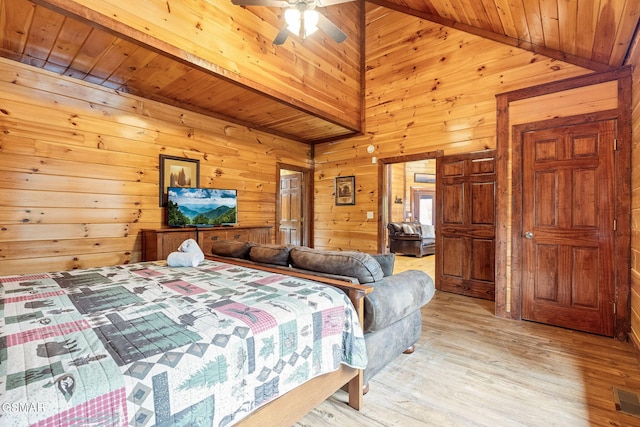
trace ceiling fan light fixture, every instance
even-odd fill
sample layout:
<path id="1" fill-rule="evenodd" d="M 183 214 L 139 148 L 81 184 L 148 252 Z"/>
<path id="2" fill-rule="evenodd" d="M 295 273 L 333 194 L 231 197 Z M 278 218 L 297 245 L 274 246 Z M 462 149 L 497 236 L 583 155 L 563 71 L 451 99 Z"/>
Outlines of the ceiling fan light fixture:
<path id="1" fill-rule="evenodd" d="M 299 34 L 301 29 L 302 21 L 302 15 L 300 11 L 296 8 L 287 8 L 284 13 L 285 21 L 287 24 L 287 29 L 291 32 L 295 34 Z"/>
<path id="2" fill-rule="evenodd" d="M 318 28 L 317 26 L 319 18 L 318 16 L 318 12 L 315 10 L 306 9 L 303 14 L 304 36 L 308 36 L 315 32 Z"/>
<path id="3" fill-rule="evenodd" d="M 356 1 L 354 0 L 230 0 L 234 5 L 243 6 L 263 6 L 283 9 L 283 16 L 285 23 L 280 29 L 276 36 L 273 40 L 273 44 L 277 46 L 284 44 L 289 34 L 296 34 L 299 38 L 304 39 L 319 30 L 326 34 L 337 43 L 341 43 L 347 39 L 347 35 L 324 14 L 317 11 L 316 8 L 323 8 L 329 6 Z"/>
<path id="4" fill-rule="evenodd" d="M 284 17 L 287 24 L 287 29 L 291 32 L 299 36 L 303 39 L 315 32 L 318 28 L 317 26 L 319 19 L 317 10 L 296 7 L 292 7 L 285 10 Z"/>

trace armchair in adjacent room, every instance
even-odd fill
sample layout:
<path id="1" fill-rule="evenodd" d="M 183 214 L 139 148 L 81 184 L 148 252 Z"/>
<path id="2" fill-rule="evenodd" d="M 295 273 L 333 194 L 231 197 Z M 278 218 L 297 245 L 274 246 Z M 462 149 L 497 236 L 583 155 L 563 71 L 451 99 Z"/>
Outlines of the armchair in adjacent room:
<path id="1" fill-rule="evenodd" d="M 391 253 L 400 253 L 406 255 L 413 255 L 417 257 L 421 257 L 425 255 L 430 255 L 435 253 L 435 231 L 433 225 L 420 224 L 419 222 L 392 222 L 387 225 L 389 232 L 389 245 Z"/>

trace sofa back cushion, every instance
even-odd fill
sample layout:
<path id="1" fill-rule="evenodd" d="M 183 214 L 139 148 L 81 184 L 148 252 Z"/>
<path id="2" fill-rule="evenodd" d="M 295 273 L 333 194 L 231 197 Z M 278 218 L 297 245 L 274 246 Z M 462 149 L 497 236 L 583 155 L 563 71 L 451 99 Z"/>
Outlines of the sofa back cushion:
<path id="1" fill-rule="evenodd" d="M 402 224 L 392 222 L 388 224 L 387 227 L 389 229 L 390 233 L 395 233 L 402 232 Z"/>
<path id="2" fill-rule="evenodd" d="M 383 272 L 384 277 L 393 275 L 394 268 L 395 262 L 395 253 L 390 253 L 386 254 L 375 254 L 371 255 L 380 265 Z"/>
<path id="3" fill-rule="evenodd" d="M 252 242 L 245 242 L 225 240 L 217 240 L 212 243 L 210 251 L 212 255 L 216 255 L 220 256 L 237 258 L 244 259 L 248 259 L 250 250 L 254 243 Z"/>
<path id="4" fill-rule="evenodd" d="M 334 251 L 314 249 L 303 247 L 295 247 L 291 249 L 290 256 L 291 263 L 293 267 L 301 269 L 352 277 L 356 278 L 360 284 L 371 283 L 382 279 L 384 276 L 380 263 L 370 255 L 362 252 L 348 251 Z"/>
<path id="5" fill-rule="evenodd" d="M 293 246 L 289 245 L 278 245 L 264 244 L 262 245 L 255 245 L 250 248 L 249 257 L 254 262 L 262 263 L 285 266 L 289 266 L 289 255 L 290 251 Z"/>
<path id="6" fill-rule="evenodd" d="M 403 223 L 402 226 L 402 232 L 405 234 L 413 234 L 422 235 L 421 226 L 419 223 Z"/>

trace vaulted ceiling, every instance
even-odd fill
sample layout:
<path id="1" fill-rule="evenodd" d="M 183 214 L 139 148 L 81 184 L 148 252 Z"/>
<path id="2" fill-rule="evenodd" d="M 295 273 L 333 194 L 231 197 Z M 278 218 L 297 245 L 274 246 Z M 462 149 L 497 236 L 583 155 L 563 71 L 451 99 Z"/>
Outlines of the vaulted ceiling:
<path id="1" fill-rule="evenodd" d="M 316 103 L 306 102 L 303 95 L 290 97 L 283 91 L 273 90 L 270 84 L 234 74 L 223 67 L 194 57 L 172 45 L 170 40 L 159 42 L 143 30 L 135 30 L 121 17 L 96 14 L 80 6 L 80 2 L 65 0 L 0 0 L 0 56 L 106 87 L 226 120 L 310 144 L 347 137 L 361 132 L 358 109 L 344 116 L 356 117 L 350 120 L 332 109 L 330 98 Z M 367 17 L 355 16 L 380 7 L 413 15 L 420 18 L 581 66 L 594 71 L 610 70 L 623 65 L 636 31 L 640 14 L 640 2 L 635 0 L 370 0 L 331 6 L 331 17 L 350 37 L 358 40 L 357 47 L 362 53 L 366 31 L 361 28 Z M 242 26 L 241 19 L 257 15 L 262 24 L 255 41 L 264 49 L 276 49 L 270 42 L 282 25 L 282 9 L 251 7 L 242 10 L 243 16 L 235 14 L 228 16 L 234 25 Z M 355 56 L 344 47 L 341 51 L 325 38 L 322 42 L 308 42 L 305 49 L 325 49 L 343 60 Z M 161 4 L 171 12 L 171 1 L 149 0 Z M 287 43 L 304 45 L 291 36 Z M 210 0 L 209 5 L 228 0 Z M 295 51 L 288 60 L 295 61 Z"/>
<path id="2" fill-rule="evenodd" d="M 640 3 L 636 0 L 424 0 L 371 0 L 368 2 L 390 8 L 481 36 L 595 70 L 605 70 L 609 67 L 616 68 L 623 65 L 637 26 L 640 13 Z"/>

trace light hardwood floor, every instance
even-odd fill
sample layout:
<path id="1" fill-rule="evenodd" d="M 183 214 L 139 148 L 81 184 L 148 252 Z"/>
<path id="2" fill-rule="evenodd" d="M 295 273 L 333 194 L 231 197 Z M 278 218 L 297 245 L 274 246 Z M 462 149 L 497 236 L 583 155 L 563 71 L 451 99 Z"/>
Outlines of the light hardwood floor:
<path id="1" fill-rule="evenodd" d="M 492 302 L 437 291 L 435 298 L 423 309 L 423 331 L 414 354 L 400 356 L 372 379 L 369 393 L 365 396 L 363 409 L 358 412 L 345 405 L 346 393 L 338 392 L 303 418 L 296 426 L 510 426 L 640 426 L 640 418 L 616 412 L 613 397 L 613 386 L 640 394 L 640 363 L 635 348 L 630 344 L 599 336 L 523 321 L 512 321 L 495 317 Z M 406 268 L 421 268 L 433 274 L 433 256 L 421 259 L 398 256 L 396 272 Z"/>

